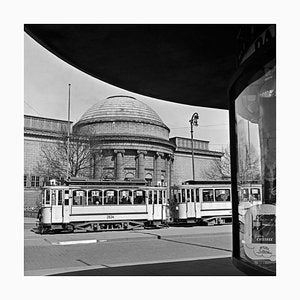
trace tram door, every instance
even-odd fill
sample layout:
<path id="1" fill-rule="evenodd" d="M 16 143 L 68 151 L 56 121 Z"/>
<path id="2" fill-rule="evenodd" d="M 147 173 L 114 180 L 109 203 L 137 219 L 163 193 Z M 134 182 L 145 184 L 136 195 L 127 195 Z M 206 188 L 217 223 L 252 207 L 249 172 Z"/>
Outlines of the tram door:
<path id="1" fill-rule="evenodd" d="M 194 189 L 194 194 L 195 204 L 194 202 L 195 208 L 195 215 L 196 219 L 200 219 L 201 217 L 201 212 L 200 195 L 200 190 L 201 189 L 198 188 Z"/>
<path id="2" fill-rule="evenodd" d="M 64 201 L 62 203 L 62 223 L 69 223 L 70 221 L 70 203 L 71 205 L 69 198 L 69 190 L 64 190 L 63 195 L 63 199 Z"/>
<path id="3" fill-rule="evenodd" d="M 153 220 L 153 207 L 154 203 L 153 205 L 154 197 L 154 192 L 153 190 L 149 190 L 148 192 L 147 190 L 147 195 L 148 199 L 147 204 L 148 220 L 151 221 Z"/>
<path id="4" fill-rule="evenodd" d="M 194 190 L 192 189 L 185 189 L 186 195 L 186 210 L 187 218 L 195 218 L 196 214 L 195 213 L 195 203 Z"/>
<path id="5" fill-rule="evenodd" d="M 161 190 L 155 190 L 154 193 L 153 211 L 153 219 L 156 220 L 161 220 L 163 217 L 163 191 Z"/>
<path id="6" fill-rule="evenodd" d="M 52 189 L 54 190 L 50 190 L 51 196 L 51 208 L 52 206 L 51 213 L 52 223 L 68 223 L 69 221 L 70 210 L 68 194 L 66 194 L 66 191 L 62 190 Z"/>

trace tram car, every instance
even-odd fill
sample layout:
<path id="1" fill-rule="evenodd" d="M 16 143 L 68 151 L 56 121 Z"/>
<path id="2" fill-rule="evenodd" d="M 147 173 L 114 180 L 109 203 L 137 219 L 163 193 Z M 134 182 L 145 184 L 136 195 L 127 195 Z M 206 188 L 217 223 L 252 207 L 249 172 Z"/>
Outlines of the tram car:
<path id="1" fill-rule="evenodd" d="M 171 187 L 170 214 L 173 223 L 197 223 L 207 225 L 228 224 L 232 222 L 231 181 L 186 181 L 181 185 Z M 241 194 L 244 195 L 244 211 L 240 213 L 244 215 L 244 214 L 247 209 L 253 205 L 261 203 L 260 194 L 261 196 L 261 185 L 248 183 L 241 190 Z"/>
<path id="2" fill-rule="evenodd" d="M 42 233 L 65 230 L 71 232 L 75 230 L 87 231 L 121 230 L 142 227 L 165 226 L 167 218 L 167 188 L 146 186 L 144 181 L 121 182 L 101 182 L 94 180 L 71 180 L 62 185 L 44 186 L 42 192 L 42 206 L 39 215 L 38 230 Z"/>
<path id="3" fill-rule="evenodd" d="M 260 182 L 252 182 L 250 183 L 241 184 L 238 189 L 239 199 L 239 217 L 240 229 L 242 232 L 244 231 L 245 215 L 248 209 L 253 206 L 262 204 L 262 186 Z"/>

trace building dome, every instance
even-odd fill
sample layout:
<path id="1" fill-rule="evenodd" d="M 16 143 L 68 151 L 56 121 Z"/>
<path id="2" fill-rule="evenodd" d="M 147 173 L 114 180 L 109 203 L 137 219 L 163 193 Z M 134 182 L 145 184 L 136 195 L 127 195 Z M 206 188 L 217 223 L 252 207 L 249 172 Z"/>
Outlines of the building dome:
<path id="1" fill-rule="evenodd" d="M 166 126 L 156 112 L 146 104 L 135 98 L 130 96 L 111 96 L 107 98 L 98 102 L 86 111 L 82 116 L 77 124 L 78 125 L 84 124 L 101 122 L 120 121 L 128 121 L 148 123 L 164 127 Z"/>
<path id="2" fill-rule="evenodd" d="M 84 113 L 80 119 L 74 126 L 74 131 L 83 134 L 91 134 L 103 137 L 123 136 L 125 141 L 130 136 L 145 138 L 146 137 L 162 139 L 169 141 L 169 129 L 154 110 L 140 100 L 130 96 L 112 96 L 99 101 Z"/>

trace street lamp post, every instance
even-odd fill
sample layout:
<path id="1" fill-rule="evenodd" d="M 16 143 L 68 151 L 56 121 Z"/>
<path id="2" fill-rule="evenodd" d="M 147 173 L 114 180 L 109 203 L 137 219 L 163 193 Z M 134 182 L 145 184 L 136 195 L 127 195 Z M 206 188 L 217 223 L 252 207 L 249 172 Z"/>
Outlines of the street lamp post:
<path id="1" fill-rule="evenodd" d="M 198 121 L 199 117 L 198 113 L 195 112 L 192 116 L 190 120 L 189 121 L 191 125 L 191 137 L 192 153 L 192 169 L 193 177 L 193 181 L 195 181 L 195 177 L 194 160 L 194 155 L 193 138 L 193 126 L 198 126 Z"/>

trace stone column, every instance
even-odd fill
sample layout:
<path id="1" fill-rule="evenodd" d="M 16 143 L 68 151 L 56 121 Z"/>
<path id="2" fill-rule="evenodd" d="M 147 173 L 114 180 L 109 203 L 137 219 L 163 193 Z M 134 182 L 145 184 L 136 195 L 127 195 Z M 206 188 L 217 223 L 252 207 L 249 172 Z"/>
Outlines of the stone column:
<path id="1" fill-rule="evenodd" d="M 137 152 L 138 156 L 137 169 L 137 178 L 140 179 L 144 180 L 145 178 L 145 156 L 147 153 L 147 151 L 142 151 L 138 150 Z"/>
<path id="2" fill-rule="evenodd" d="M 98 179 L 102 177 L 101 166 L 102 150 L 95 152 L 93 155 L 94 171 L 93 169 L 94 173 L 93 178 L 96 179 Z"/>
<path id="3" fill-rule="evenodd" d="M 172 180 L 173 180 L 172 175 L 172 170 L 174 158 L 174 155 L 172 154 L 168 154 L 167 156 L 166 171 L 166 178 L 167 176 L 166 180 L 168 187 L 168 199 L 170 199 L 171 192 Z"/>
<path id="4" fill-rule="evenodd" d="M 155 156 L 154 165 L 154 172 L 153 177 L 154 185 L 156 186 L 158 181 L 162 180 L 161 179 L 161 158 L 163 155 L 164 154 L 160 152 L 156 152 Z"/>
<path id="5" fill-rule="evenodd" d="M 114 153 L 116 153 L 115 166 L 115 170 L 116 180 L 122 180 L 124 179 L 123 172 L 123 155 L 125 152 L 125 150 L 121 150 L 117 149 L 119 150 L 114 150 Z"/>

